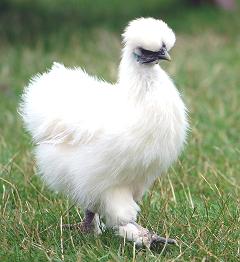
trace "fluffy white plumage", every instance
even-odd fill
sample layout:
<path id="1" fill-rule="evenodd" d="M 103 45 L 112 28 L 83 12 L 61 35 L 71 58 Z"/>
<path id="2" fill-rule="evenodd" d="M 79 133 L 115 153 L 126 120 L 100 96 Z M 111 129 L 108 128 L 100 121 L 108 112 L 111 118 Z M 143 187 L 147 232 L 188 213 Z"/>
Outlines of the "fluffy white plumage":
<path id="1" fill-rule="evenodd" d="M 187 127 L 186 110 L 178 91 L 171 80 L 155 61 L 150 63 L 140 63 L 136 58 L 140 48 L 155 52 L 161 49 L 163 45 L 169 50 L 174 46 L 175 36 L 172 30 L 163 21 L 150 18 L 142 18 L 131 21 L 123 34 L 124 47 L 120 64 L 118 82 L 113 85 L 88 75 L 82 68 L 67 68 L 60 64 L 55 63 L 49 71 L 34 77 L 24 91 L 20 110 L 27 129 L 31 134 L 36 145 L 36 157 L 38 166 L 44 180 L 54 189 L 64 191 L 83 207 L 99 214 L 105 219 L 107 226 L 121 226 L 135 220 L 139 209 L 137 202 L 157 177 L 163 173 L 177 158 L 183 146 L 185 140 Z"/>

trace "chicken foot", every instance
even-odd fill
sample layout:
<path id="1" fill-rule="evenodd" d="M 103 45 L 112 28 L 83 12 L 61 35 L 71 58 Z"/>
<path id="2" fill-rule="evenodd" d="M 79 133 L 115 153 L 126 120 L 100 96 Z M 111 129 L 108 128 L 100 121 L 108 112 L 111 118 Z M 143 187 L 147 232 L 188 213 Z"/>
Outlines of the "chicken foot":
<path id="1" fill-rule="evenodd" d="M 158 236 L 156 233 L 152 232 L 145 228 L 135 222 L 131 222 L 124 226 L 119 226 L 118 230 L 118 234 L 123 237 L 131 241 L 135 242 L 136 246 L 145 246 L 150 249 L 159 246 L 157 245 L 177 244 L 176 240 L 170 238 L 166 238 Z"/>
<path id="2" fill-rule="evenodd" d="M 135 222 L 131 222 L 123 226 L 115 227 L 117 234 L 129 240 L 135 242 L 136 246 L 140 247 L 144 246 L 151 249 L 160 245 L 177 244 L 176 240 L 159 236 L 155 233 L 148 230 Z M 84 218 L 82 222 L 74 224 L 63 224 L 63 228 L 70 229 L 75 229 L 79 230 L 84 233 L 90 233 L 94 232 L 97 234 L 101 234 L 102 232 L 100 225 L 99 215 L 88 210 L 86 210 Z"/>

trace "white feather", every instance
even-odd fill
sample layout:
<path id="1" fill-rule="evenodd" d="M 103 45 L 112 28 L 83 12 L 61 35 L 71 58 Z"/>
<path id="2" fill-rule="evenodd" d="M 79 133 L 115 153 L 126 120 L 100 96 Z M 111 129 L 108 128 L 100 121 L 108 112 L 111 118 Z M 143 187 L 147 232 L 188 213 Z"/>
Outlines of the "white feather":
<path id="1" fill-rule="evenodd" d="M 133 54 L 134 48 L 141 47 L 154 51 L 161 47 L 163 41 L 167 45 L 168 50 L 174 45 L 175 39 L 173 31 L 162 21 L 150 18 L 140 18 L 130 23 L 123 35 L 125 44 L 119 70 L 119 78 L 117 83 L 113 85 L 90 76 L 80 68 L 69 69 L 60 64 L 54 63 L 53 67 L 46 73 L 34 77 L 26 88 L 23 96 L 20 110 L 27 129 L 31 134 L 36 145 L 36 156 L 39 169 L 45 181 L 53 188 L 57 190 L 63 190 L 82 206 L 98 213 L 105 218 L 108 226 L 124 224 L 136 219 L 139 208 L 136 203 L 156 178 L 164 172 L 177 158 L 183 146 L 185 140 L 187 127 L 186 110 L 178 91 L 169 77 L 157 64 L 141 64 L 136 61 Z"/>

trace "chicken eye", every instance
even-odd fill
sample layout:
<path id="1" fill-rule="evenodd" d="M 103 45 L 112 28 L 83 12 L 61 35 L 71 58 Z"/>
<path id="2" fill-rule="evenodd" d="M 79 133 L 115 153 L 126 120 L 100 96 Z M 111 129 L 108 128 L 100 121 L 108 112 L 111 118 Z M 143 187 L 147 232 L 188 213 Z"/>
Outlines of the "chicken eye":
<path id="1" fill-rule="evenodd" d="M 146 56 L 149 56 L 154 54 L 157 52 L 155 52 L 141 48 L 140 49 L 142 54 Z"/>

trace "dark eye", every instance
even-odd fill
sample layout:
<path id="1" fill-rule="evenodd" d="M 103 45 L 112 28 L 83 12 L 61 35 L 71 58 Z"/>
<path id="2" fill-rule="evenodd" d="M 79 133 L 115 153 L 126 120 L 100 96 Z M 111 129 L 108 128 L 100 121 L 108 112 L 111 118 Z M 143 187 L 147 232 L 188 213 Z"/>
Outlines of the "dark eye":
<path id="1" fill-rule="evenodd" d="M 142 55 L 149 56 L 154 54 L 157 52 L 155 52 L 141 48 L 140 49 L 140 50 L 142 54 Z"/>

